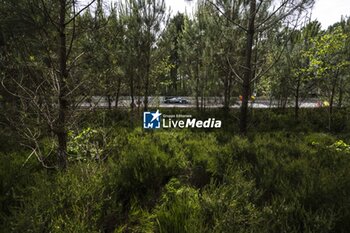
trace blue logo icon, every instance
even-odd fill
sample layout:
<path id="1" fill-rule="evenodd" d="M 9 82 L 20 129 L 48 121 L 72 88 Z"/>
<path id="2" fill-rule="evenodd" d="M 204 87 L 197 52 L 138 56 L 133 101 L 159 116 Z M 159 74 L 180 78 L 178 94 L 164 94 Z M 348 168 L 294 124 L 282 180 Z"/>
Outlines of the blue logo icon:
<path id="1" fill-rule="evenodd" d="M 143 119 L 143 125 L 145 129 L 156 129 L 160 128 L 160 120 L 161 112 L 160 114 L 158 109 L 156 112 L 144 112 Z"/>

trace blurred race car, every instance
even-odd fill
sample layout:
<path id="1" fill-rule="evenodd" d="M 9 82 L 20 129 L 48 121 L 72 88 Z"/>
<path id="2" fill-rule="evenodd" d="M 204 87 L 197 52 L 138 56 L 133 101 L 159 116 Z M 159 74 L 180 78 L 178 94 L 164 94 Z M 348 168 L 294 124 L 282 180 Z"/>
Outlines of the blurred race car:
<path id="1" fill-rule="evenodd" d="M 170 104 L 189 104 L 189 101 L 183 98 L 179 97 L 174 97 L 172 98 L 167 99 L 163 102 L 165 103 Z"/>

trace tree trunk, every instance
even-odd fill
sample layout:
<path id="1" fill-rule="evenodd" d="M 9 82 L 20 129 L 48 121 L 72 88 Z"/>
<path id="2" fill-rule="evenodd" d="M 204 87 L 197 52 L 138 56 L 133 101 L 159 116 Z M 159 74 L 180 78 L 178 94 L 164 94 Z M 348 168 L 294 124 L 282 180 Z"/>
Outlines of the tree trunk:
<path id="1" fill-rule="evenodd" d="M 201 111 L 204 111 L 205 105 L 205 99 L 203 91 L 201 94 Z"/>
<path id="2" fill-rule="evenodd" d="M 149 26 L 148 29 L 147 33 L 148 37 L 146 42 L 145 55 L 145 81 L 144 100 L 144 111 L 146 111 L 148 110 L 148 106 L 149 88 L 150 77 L 151 59 L 151 30 Z"/>
<path id="3" fill-rule="evenodd" d="M 118 109 L 119 98 L 120 94 L 121 83 L 121 79 L 119 76 L 117 86 L 117 90 L 115 98 L 116 98 L 115 103 L 115 108 Z"/>
<path id="4" fill-rule="evenodd" d="M 334 99 L 336 86 L 335 81 L 332 86 L 330 101 L 329 107 L 330 111 L 330 115 L 332 116 L 333 111 Z"/>
<path id="5" fill-rule="evenodd" d="M 131 127 L 135 126 L 134 125 L 134 111 L 135 107 L 134 92 L 134 74 L 132 70 L 130 70 L 132 71 L 128 73 L 132 74 L 130 76 L 130 84 L 129 82 L 130 88 L 130 93 L 131 101 L 130 105 L 131 111 L 131 119 L 130 117 L 131 123 Z"/>
<path id="6" fill-rule="evenodd" d="M 145 76 L 146 74 L 145 86 L 144 103 L 144 111 L 147 111 L 148 109 L 148 105 L 149 89 L 149 81 L 150 65 L 150 59 L 148 56 L 147 61 L 146 68 L 146 72 Z"/>
<path id="7" fill-rule="evenodd" d="M 230 99 L 230 87 L 229 83 L 230 75 L 226 75 L 224 81 L 224 108 L 225 112 L 228 112 L 229 111 Z"/>
<path id="8" fill-rule="evenodd" d="M 144 106 L 144 111 L 147 111 L 148 109 L 148 104 L 149 88 L 149 64 L 147 64 L 146 67 L 146 77 L 145 90 L 145 94 L 143 102 Z"/>
<path id="9" fill-rule="evenodd" d="M 228 85 L 227 96 L 227 101 L 228 113 L 229 111 L 231 101 L 231 97 L 232 81 L 232 77 L 231 75 L 233 74 L 230 74 L 228 81 Z"/>
<path id="10" fill-rule="evenodd" d="M 196 97 L 195 95 L 196 101 L 196 108 L 198 112 L 199 110 L 199 65 L 197 61 L 196 68 L 195 76 L 196 80 Z"/>
<path id="11" fill-rule="evenodd" d="M 245 56 L 245 65 L 244 69 L 245 69 L 243 80 L 242 93 L 242 103 L 241 107 L 240 126 L 240 131 L 243 135 L 247 133 L 248 116 L 248 101 L 250 93 L 250 84 L 252 72 L 252 56 L 254 40 L 255 28 L 256 3 L 256 0 L 251 0 L 250 3 L 250 15 L 249 20 L 248 29 L 246 33 L 247 37 L 246 41 Z"/>
<path id="12" fill-rule="evenodd" d="M 173 94 L 177 96 L 178 95 L 177 86 L 177 73 L 178 69 L 177 58 L 178 60 L 177 52 L 173 52 L 171 59 L 173 63 L 173 65 L 170 70 L 170 75 L 172 82 L 172 86 Z M 175 53 L 177 54 L 174 54 Z"/>
<path id="13" fill-rule="evenodd" d="M 343 87 L 343 80 L 344 79 L 340 78 L 339 91 L 338 106 L 337 104 L 338 108 L 341 108 L 342 107 L 343 97 L 344 88 Z"/>
<path id="14" fill-rule="evenodd" d="M 331 93 L 329 107 L 329 130 L 331 130 L 331 128 L 333 120 L 333 111 L 334 99 L 336 88 L 338 78 L 339 70 L 337 70 L 335 74 L 334 80 L 333 80 Z"/>
<path id="15" fill-rule="evenodd" d="M 300 92 L 299 94 L 300 90 L 300 82 L 301 82 L 300 78 L 298 78 L 297 83 L 295 95 L 295 105 L 294 109 L 295 115 L 295 119 L 298 120 L 299 116 L 299 98 Z"/>
<path id="16" fill-rule="evenodd" d="M 112 100 L 110 95 L 107 95 L 108 109 L 110 112 L 112 108 Z"/>
<path id="17" fill-rule="evenodd" d="M 333 111 L 334 99 L 337 83 L 338 79 L 338 75 L 339 71 L 337 70 L 335 74 L 334 80 L 333 80 L 331 93 L 330 102 L 330 116 L 332 116 Z"/>
<path id="18" fill-rule="evenodd" d="M 58 108 L 58 117 L 57 124 L 56 135 L 58 139 L 58 149 L 57 153 L 58 159 L 58 164 L 61 169 L 65 169 L 67 165 L 67 139 L 66 122 L 66 118 L 68 107 L 68 102 L 66 98 L 67 90 L 67 86 L 66 82 L 68 77 L 67 64 L 66 43 L 65 26 L 66 5 L 67 5 L 65 0 L 60 0 L 59 29 L 59 36 L 60 40 L 59 45 L 59 72 L 58 76 L 59 82 L 59 87 L 58 100 L 59 104 Z"/>

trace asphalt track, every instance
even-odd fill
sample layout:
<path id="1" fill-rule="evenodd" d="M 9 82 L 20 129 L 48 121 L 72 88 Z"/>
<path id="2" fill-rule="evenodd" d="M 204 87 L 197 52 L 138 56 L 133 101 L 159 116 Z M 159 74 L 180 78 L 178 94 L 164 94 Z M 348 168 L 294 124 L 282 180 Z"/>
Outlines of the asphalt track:
<path id="1" fill-rule="evenodd" d="M 181 97 L 189 101 L 189 104 L 170 104 L 164 103 L 165 97 L 149 97 L 149 102 L 148 106 L 151 108 L 196 108 L 196 102 L 194 97 Z M 109 104 L 106 97 L 94 96 L 88 101 L 83 102 L 78 106 L 81 108 L 108 108 Z M 269 100 L 261 98 L 262 99 L 257 98 L 253 101 L 249 101 L 249 107 L 259 109 L 276 108 L 281 107 L 276 100 Z M 202 105 L 206 108 L 223 108 L 223 102 L 222 98 L 218 97 L 207 97 Z M 306 99 L 299 102 L 299 108 L 318 108 L 324 105 L 322 100 L 313 98 L 314 99 Z M 118 107 L 130 108 L 131 104 L 131 98 L 123 96 L 119 99 L 118 103 Z M 136 107 L 143 107 L 143 98 L 134 97 L 134 102 Z M 240 108 L 242 102 L 238 99 L 229 107 L 232 108 Z M 295 104 L 293 101 L 289 101 L 286 106 L 288 108 L 294 108 Z M 115 101 L 111 101 L 111 107 L 115 107 Z M 202 102 L 199 102 L 200 107 Z"/>

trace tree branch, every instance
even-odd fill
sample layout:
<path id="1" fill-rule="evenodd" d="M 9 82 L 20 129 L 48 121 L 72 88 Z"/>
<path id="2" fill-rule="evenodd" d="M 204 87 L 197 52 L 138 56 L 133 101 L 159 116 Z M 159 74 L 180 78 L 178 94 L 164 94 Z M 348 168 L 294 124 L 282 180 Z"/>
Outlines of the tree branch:
<path id="1" fill-rule="evenodd" d="M 234 21 L 225 15 L 223 11 L 222 13 L 222 11 L 216 4 L 209 0 L 206 1 L 208 2 L 213 6 L 228 20 L 233 24 L 238 27 L 242 30 L 246 32 L 248 31 L 247 29 Z"/>
<path id="2" fill-rule="evenodd" d="M 88 4 L 75 14 L 74 14 L 72 18 L 65 23 L 64 26 L 68 25 L 68 24 L 74 20 L 75 20 L 76 17 L 80 15 L 81 11 L 82 12 L 91 6 L 95 1 L 96 0 L 93 0 Z"/>

